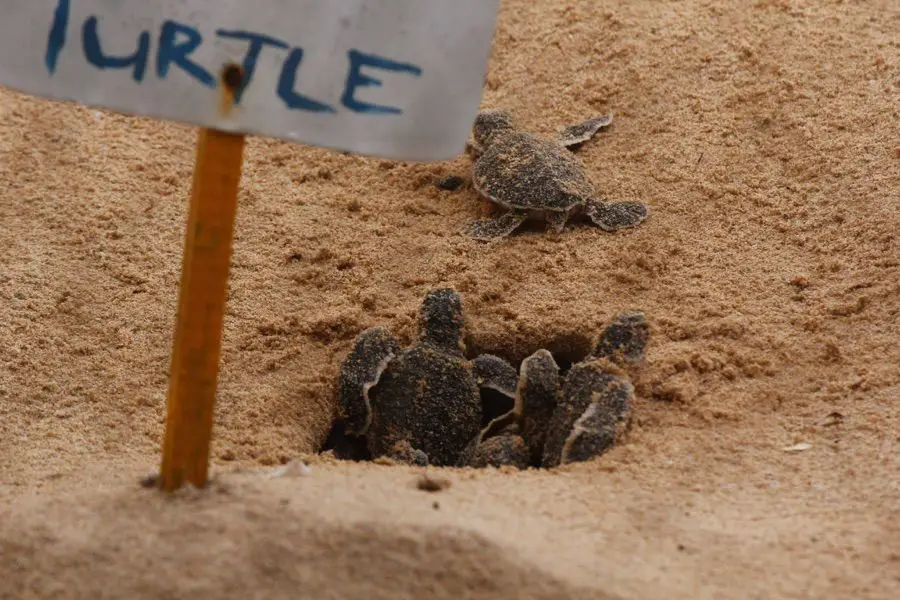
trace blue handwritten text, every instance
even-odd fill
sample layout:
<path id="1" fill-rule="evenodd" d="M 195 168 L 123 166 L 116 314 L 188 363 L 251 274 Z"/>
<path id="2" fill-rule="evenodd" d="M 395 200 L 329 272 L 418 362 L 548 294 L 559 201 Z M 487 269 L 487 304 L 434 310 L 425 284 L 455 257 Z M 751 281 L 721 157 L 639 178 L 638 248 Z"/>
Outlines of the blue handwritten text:
<path id="1" fill-rule="evenodd" d="M 298 91 L 301 67 L 305 52 L 303 48 L 294 46 L 283 40 L 251 31 L 219 29 L 214 33 L 218 38 L 247 42 L 247 47 L 241 63 L 243 74 L 241 87 L 234 93 L 237 104 L 252 82 L 260 55 L 266 47 L 286 53 L 274 92 L 287 108 L 318 113 L 334 113 L 338 109 L 324 101 L 307 96 Z M 155 72 L 158 79 L 166 79 L 174 67 L 205 87 L 216 88 L 216 79 L 212 72 L 191 57 L 204 42 L 204 37 L 198 29 L 190 25 L 167 19 L 162 24 L 156 41 Z M 376 115 L 402 114 L 402 110 L 398 107 L 373 104 L 356 98 L 357 89 L 368 87 L 381 87 L 384 82 L 363 70 L 367 68 L 416 76 L 422 76 L 422 69 L 414 64 L 401 62 L 351 48 L 347 54 L 347 73 L 339 104 L 353 112 Z M 131 78 L 139 84 L 145 79 L 151 58 L 151 33 L 145 30 L 138 34 L 135 52 L 130 54 L 114 55 L 104 50 L 101 38 L 101 18 L 92 14 L 81 23 L 81 51 L 87 63 L 101 70 L 129 70 Z M 71 18 L 71 0 L 58 0 L 48 37 L 44 64 L 51 75 L 57 71 L 60 57 L 66 47 Z"/>

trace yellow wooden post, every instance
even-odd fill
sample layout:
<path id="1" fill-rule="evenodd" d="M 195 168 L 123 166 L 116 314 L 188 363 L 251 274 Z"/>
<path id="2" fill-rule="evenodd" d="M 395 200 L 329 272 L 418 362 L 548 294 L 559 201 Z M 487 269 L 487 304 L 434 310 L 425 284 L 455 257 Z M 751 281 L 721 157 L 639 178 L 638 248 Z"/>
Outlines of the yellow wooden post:
<path id="1" fill-rule="evenodd" d="M 203 128 L 199 134 L 192 194 L 186 229 L 178 313 L 172 352 L 168 400 L 168 416 L 164 443 L 160 483 L 163 490 L 172 491 L 187 482 L 199 487 L 206 485 L 215 398 L 219 365 L 224 313 L 243 152 L 244 136 Z"/>
<path id="2" fill-rule="evenodd" d="M 198 139 L 194 177 L 186 229 L 176 328 L 172 350 L 168 397 L 168 411 L 159 484 L 166 491 L 173 491 L 187 482 L 199 487 L 206 485 L 220 356 L 224 314 L 245 136 L 201 128 Z M 238 67 L 228 66 L 223 73 L 222 112 L 230 110 L 242 75 Z"/>

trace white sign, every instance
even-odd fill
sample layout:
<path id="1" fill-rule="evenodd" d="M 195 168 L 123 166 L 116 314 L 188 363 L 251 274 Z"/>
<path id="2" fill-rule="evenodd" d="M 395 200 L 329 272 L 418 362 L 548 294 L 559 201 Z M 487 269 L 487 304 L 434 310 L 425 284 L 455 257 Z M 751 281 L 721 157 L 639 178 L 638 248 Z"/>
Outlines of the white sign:
<path id="1" fill-rule="evenodd" d="M 403 160 L 447 160 L 462 151 L 480 102 L 499 0 L 4 0 L 0 18 L 0 84 L 36 95 L 229 131 L 260 134 L 313 145 Z M 222 74 L 229 63 L 244 69 L 235 107 L 224 111 Z"/>

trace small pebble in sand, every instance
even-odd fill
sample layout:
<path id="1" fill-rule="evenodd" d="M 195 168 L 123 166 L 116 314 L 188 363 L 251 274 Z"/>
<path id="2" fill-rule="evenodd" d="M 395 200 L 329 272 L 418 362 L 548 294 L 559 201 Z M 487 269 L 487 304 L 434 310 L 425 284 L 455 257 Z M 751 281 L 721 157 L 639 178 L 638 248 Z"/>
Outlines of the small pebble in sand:
<path id="1" fill-rule="evenodd" d="M 463 186 L 464 180 L 461 176 L 451 175 L 442 178 L 435 184 L 439 189 L 449 191 L 454 191 Z"/>
<path id="2" fill-rule="evenodd" d="M 801 452 L 811 449 L 812 445 L 808 443 L 802 442 L 790 446 L 784 447 L 783 451 L 790 453 L 794 453 Z"/>
<path id="3" fill-rule="evenodd" d="M 300 460 L 292 460 L 286 464 L 273 470 L 269 478 L 304 476 L 309 476 L 312 472 L 309 466 Z"/>

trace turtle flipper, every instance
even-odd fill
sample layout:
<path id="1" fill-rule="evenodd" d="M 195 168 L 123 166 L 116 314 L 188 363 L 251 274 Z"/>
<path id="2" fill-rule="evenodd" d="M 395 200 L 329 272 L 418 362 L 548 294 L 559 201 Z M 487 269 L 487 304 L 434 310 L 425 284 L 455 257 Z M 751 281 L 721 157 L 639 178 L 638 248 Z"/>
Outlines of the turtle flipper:
<path id="1" fill-rule="evenodd" d="M 406 440 L 401 440 L 392 445 L 385 454 L 386 457 L 403 464 L 418 466 L 428 466 L 429 462 L 428 458 L 425 452 L 415 448 Z"/>
<path id="2" fill-rule="evenodd" d="M 603 203 L 592 199 L 587 205 L 585 212 L 596 225 L 605 231 L 612 232 L 619 229 L 635 227 L 644 221 L 649 213 L 649 208 L 645 203 L 631 202 Z"/>
<path id="3" fill-rule="evenodd" d="M 562 390 L 561 400 L 553 414 L 549 425 L 543 453 L 542 466 L 549 468 L 568 462 L 586 460 L 598 456 L 607 450 L 615 443 L 621 427 L 629 415 L 634 392 L 632 384 L 608 361 L 599 360 L 574 365 L 567 375 Z"/>
<path id="4" fill-rule="evenodd" d="M 563 232 L 568 221 L 569 216 L 568 212 L 558 211 L 548 211 L 545 218 L 547 223 L 552 229 L 558 233 Z"/>
<path id="5" fill-rule="evenodd" d="M 563 131 L 557 138 L 558 143 L 567 148 L 574 149 L 590 139 L 595 135 L 603 128 L 609 126 L 613 120 L 612 114 L 592 118 L 580 123 L 568 126 Z"/>
<path id="6" fill-rule="evenodd" d="M 471 223 L 465 227 L 463 231 L 478 241 L 490 241 L 500 239 L 507 236 L 524 222 L 527 215 L 523 212 L 513 211 L 496 218 L 478 220 Z"/>
<path id="7" fill-rule="evenodd" d="M 516 389 L 518 382 L 518 374 L 515 368 L 505 360 L 497 356 L 489 354 L 481 354 L 472 361 L 477 384 L 479 388 L 483 414 L 482 419 L 482 425 L 486 426 L 495 418 L 505 416 L 513 411 L 515 404 Z"/>
<path id="8" fill-rule="evenodd" d="M 639 364 L 643 359 L 649 337 L 649 326 L 643 313 L 639 311 L 626 311 L 621 313 L 602 331 L 591 355 L 592 358 L 605 358 L 621 367 Z"/>
<path id="9" fill-rule="evenodd" d="M 613 446 L 621 434 L 621 430 L 625 428 L 625 415 L 621 415 L 616 407 L 616 402 L 611 400 L 606 396 L 601 396 L 599 400 L 592 402 L 575 422 L 568 437 L 565 441 L 561 451 L 560 464 L 587 461 L 601 455 Z"/>
<path id="10" fill-rule="evenodd" d="M 358 335 L 353 348 L 341 365 L 339 380 L 339 404 L 349 435 L 364 435 L 370 426 L 372 417 L 372 409 L 369 397 L 369 390 L 377 383 L 391 359 L 401 352 L 402 348 L 389 330 L 382 327 L 376 327 L 365 330 Z"/>
<path id="11" fill-rule="evenodd" d="M 521 431 L 527 445 L 534 464 L 540 464 L 546 432 L 557 404 L 559 393 L 559 368 L 551 353 L 542 348 L 523 360 L 517 389 L 515 411 L 518 417 Z"/>
<path id="12" fill-rule="evenodd" d="M 514 399 L 516 394 L 516 388 L 518 384 L 518 374 L 515 368 L 508 362 L 502 358 L 491 354 L 480 354 L 473 361 L 476 379 L 480 388 L 485 389 L 491 389 L 499 392 L 510 398 Z"/>

